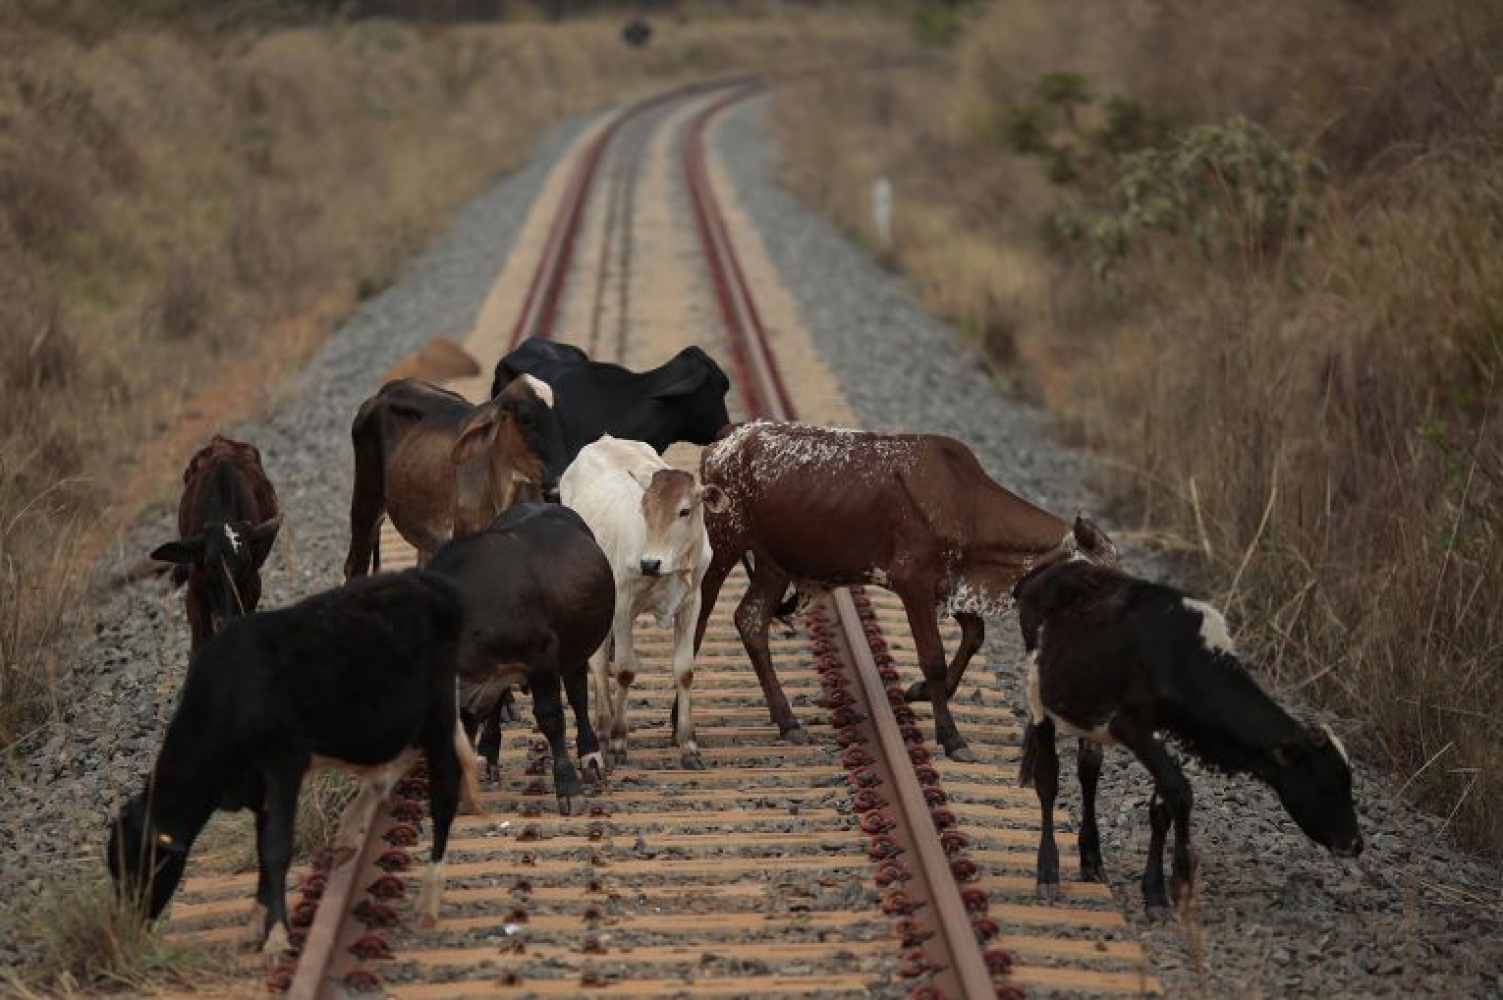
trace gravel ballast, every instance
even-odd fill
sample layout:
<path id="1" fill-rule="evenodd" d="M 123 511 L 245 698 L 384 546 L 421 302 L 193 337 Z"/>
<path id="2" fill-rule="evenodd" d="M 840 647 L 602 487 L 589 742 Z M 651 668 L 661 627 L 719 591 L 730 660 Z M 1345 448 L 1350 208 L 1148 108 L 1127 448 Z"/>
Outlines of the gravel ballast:
<path id="1" fill-rule="evenodd" d="M 1201 861 L 1199 894 L 1192 920 L 1156 925 L 1143 916 L 1138 881 L 1147 849 L 1148 776 L 1121 748 L 1108 752 L 1100 790 L 1103 848 L 1112 888 L 1170 996 L 1498 997 L 1503 990 L 1503 870 L 1448 846 L 1440 822 L 1396 799 L 1391 778 L 1361 758 L 1357 738 L 1355 789 L 1367 851 L 1357 862 L 1334 860 L 1300 833 L 1269 789 L 1248 779 L 1229 779 L 1186 764 L 1195 792 L 1194 834 Z M 1001 393 L 954 329 L 924 312 L 903 279 L 880 268 L 869 255 L 777 184 L 773 151 L 762 121 L 765 100 L 736 111 L 719 133 L 722 153 L 735 178 L 739 197 L 767 237 L 766 244 L 816 343 L 840 379 L 847 398 L 868 428 L 943 433 L 967 441 L 996 480 L 1059 514 L 1101 510 L 1083 484 L 1089 460 L 1054 441 L 1046 414 Z M 1012 680 L 1016 708 L 1023 709 L 1020 642 L 1014 617 L 988 623 L 987 664 Z M 1063 800 L 1074 813 L 1078 804 L 1072 741 L 1061 739 Z M 1126 567 L 1152 579 L 1162 573 L 1143 552 L 1123 547 Z M 1077 860 L 1062 850 L 1062 872 L 1072 878 Z M 1355 727 L 1334 719 L 1338 733 Z"/>
<path id="2" fill-rule="evenodd" d="M 1437 821 L 1398 801 L 1391 779 L 1360 759 L 1361 740 L 1353 740 L 1366 853 L 1358 862 L 1336 861 L 1302 837 L 1267 788 L 1186 768 L 1196 791 L 1196 838 L 1201 857 L 1199 898 L 1193 920 L 1161 925 L 1144 920 L 1136 879 L 1146 850 L 1147 776 L 1120 751 L 1109 753 L 1101 791 L 1104 851 L 1113 888 L 1171 996 L 1503 996 L 1503 874 L 1448 846 Z M 907 286 L 776 184 L 760 101 L 732 114 L 716 135 L 739 189 L 808 328 L 867 427 L 949 433 L 969 443 L 996 479 L 1058 513 L 1100 509 L 1083 484 L 1089 461 L 1052 441 L 1047 416 L 1000 393 L 952 328 L 923 313 Z M 368 302 L 340 330 L 287 392 L 288 401 L 272 419 L 226 432 L 258 444 L 287 510 L 287 520 L 267 569 L 263 606 L 278 606 L 339 582 L 345 550 L 352 463 L 348 434 L 350 416 L 394 361 L 434 335 L 468 331 L 551 164 L 581 126 L 573 121 L 548 133 L 528 166 L 461 211 L 447 234 L 386 292 Z M 17 918 L 60 872 L 100 870 L 107 817 L 149 768 L 186 665 L 188 636 L 180 595 L 153 580 L 91 597 L 90 626 L 59 689 L 62 719 L 27 739 L 6 769 L 8 808 L 0 814 L 0 899 L 10 900 L 13 918 L 0 925 L 0 961 L 10 965 L 24 955 Z M 1016 680 L 1021 659 L 1014 621 L 989 623 L 988 667 Z M 174 517 L 165 509 L 135 530 L 125 551 L 141 554 L 174 534 Z M 1065 801 L 1074 808 L 1072 755 L 1063 741 Z M 1128 551 L 1128 564 L 1144 575 L 1157 575 L 1142 553 Z"/>

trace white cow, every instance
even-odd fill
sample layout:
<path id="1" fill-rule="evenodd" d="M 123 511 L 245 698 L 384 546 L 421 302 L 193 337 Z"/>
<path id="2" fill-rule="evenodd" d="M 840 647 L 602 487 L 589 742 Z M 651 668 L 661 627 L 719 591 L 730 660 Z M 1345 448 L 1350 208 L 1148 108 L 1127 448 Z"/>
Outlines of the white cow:
<path id="1" fill-rule="evenodd" d="M 608 741 L 609 762 L 618 764 L 626 762 L 626 701 L 637 671 L 632 632 L 636 617 L 643 612 L 651 612 L 664 628 L 671 619 L 674 628 L 675 736 L 684 768 L 702 769 L 692 722 L 693 639 L 700 606 L 700 585 L 712 553 L 704 524 L 704 508 L 719 512 L 727 500 L 718 486 L 700 487 L 693 474 L 671 468 L 649 444 L 605 436 L 582 449 L 559 481 L 561 501 L 584 518 L 611 564 L 616 587 L 616 606 L 611 639 L 590 659 L 596 702 L 596 731 Z M 612 691 L 608 666 L 613 664 L 615 685 Z"/>

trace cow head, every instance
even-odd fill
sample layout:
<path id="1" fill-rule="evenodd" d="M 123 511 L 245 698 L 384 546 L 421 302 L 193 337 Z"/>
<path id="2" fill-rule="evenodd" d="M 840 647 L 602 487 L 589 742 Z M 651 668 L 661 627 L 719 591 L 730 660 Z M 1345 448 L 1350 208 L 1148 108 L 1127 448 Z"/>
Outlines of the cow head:
<path id="1" fill-rule="evenodd" d="M 127 802 L 112 823 L 106 853 L 107 864 L 117 892 L 127 901 L 138 906 L 152 919 L 158 917 L 171 898 L 183 875 L 189 846 L 174 835 L 157 828 L 150 818 L 146 796 L 143 792 Z"/>
<path id="2" fill-rule="evenodd" d="M 682 418 L 680 429 L 681 439 L 700 445 L 709 445 L 730 422 L 725 400 L 730 384 L 728 377 L 713 359 L 700 348 L 692 346 L 683 350 L 660 369 L 650 388 L 650 394 L 655 399 L 672 400 Z"/>
<path id="3" fill-rule="evenodd" d="M 728 499 L 722 490 L 716 485 L 698 486 L 692 474 L 680 470 L 658 469 L 648 475 L 645 470 L 632 474 L 644 491 L 641 501 L 643 518 L 646 529 L 644 547 L 639 556 L 639 567 L 644 576 L 657 577 L 691 569 L 704 537 L 704 509 L 719 512 L 725 509 Z"/>
<path id="4" fill-rule="evenodd" d="M 162 544 L 151 553 L 151 559 L 198 568 L 206 581 L 209 609 L 216 631 L 222 623 L 255 609 L 260 594 L 259 563 L 254 551 L 258 543 L 269 543 L 278 532 L 282 518 L 280 514 L 258 524 L 242 520 L 205 524 L 202 534 Z"/>
<path id="5" fill-rule="evenodd" d="M 524 374 L 514 380 L 494 399 L 478 408 L 463 426 L 451 452 L 452 461 L 459 466 L 483 455 L 488 456 L 489 485 L 496 502 L 504 507 L 512 493 L 514 479 L 520 479 L 537 487 L 546 499 L 557 500 L 558 480 L 566 464 L 566 453 L 562 432 L 553 407 L 553 392 L 547 384 L 533 376 Z"/>
<path id="6" fill-rule="evenodd" d="M 1272 748 L 1275 767 L 1268 780 L 1288 813 L 1307 836 L 1339 857 L 1356 857 L 1363 847 L 1353 802 L 1351 769 L 1344 749 L 1338 739 L 1324 725 L 1306 725 L 1303 736 Z"/>

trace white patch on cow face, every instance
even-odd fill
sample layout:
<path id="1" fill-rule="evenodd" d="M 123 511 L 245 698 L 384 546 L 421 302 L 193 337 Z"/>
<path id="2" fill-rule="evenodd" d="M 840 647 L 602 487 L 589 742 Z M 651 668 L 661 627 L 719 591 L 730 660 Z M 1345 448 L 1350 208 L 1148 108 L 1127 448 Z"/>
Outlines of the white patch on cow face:
<path id="1" fill-rule="evenodd" d="M 539 398 L 551 409 L 554 405 L 554 394 L 550 385 L 530 374 L 524 373 L 521 377 Z"/>
<path id="2" fill-rule="evenodd" d="M 1322 724 L 1321 728 L 1325 733 L 1332 745 L 1334 746 L 1344 762 L 1350 766 L 1350 762 L 1347 751 L 1342 742 L 1331 729 L 1328 725 Z"/>
<path id="3" fill-rule="evenodd" d="M 1185 598 L 1182 603 L 1187 609 L 1197 612 L 1201 617 L 1200 635 L 1207 650 L 1213 653 L 1223 653 L 1235 656 L 1235 646 L 1230 636 L 1226 621 L 1218 610 L 1203 602 Z"/>
<path id="4" fill-rule="evenodd" d="M 226 523 L 223 527 L 224 536 L 231 552 L 237 554 L 240 552 L 241 544 L 240 540 L 233 527 Z"/>

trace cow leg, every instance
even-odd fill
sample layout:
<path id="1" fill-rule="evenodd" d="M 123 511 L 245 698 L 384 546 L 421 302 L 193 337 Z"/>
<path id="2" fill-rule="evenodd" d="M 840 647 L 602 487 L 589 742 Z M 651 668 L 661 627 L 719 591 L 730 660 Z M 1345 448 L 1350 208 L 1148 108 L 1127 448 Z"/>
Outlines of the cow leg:
<path id="1" fill-rule="evenodd" d="M 514 723 L 520 721 L 520 713 L 516 706 L 516 702 L 513 687 L 509 684 L 503 690 L 497 711 L 500 721 L 506 723 Z"/>
<path id="2" fill-rule="evenodd" d="M 768 705 L 772 721 L 779 727 L 782 739 L 798 744 L 807 743 L 810 739 L 795 717 L 773 667 L 768 642 L 768 634 L 772 613 L 790 581 L 784 574 L 775 570 L 765 561 L 759 560 L 745 594 L 735 613 L 735 623 L 754 668 Z M 699 616 L 702 623 L 706 616 L 702 606 Z"/>
<path id="3" fill-rule="evenodd" d="M 736 555 L 724 556 L 717 552 L 713 555 L 700 584 L 700 601 L 694 635 L 693 652 L 697 655 L 702 644 L 704 634 L 707 628 L 708 619 L 713 612 L 721 588 L 725 579 L 739 559 Z"/>
<path id="4" fill-rule="evenodd" d="M 536 724 L 549 743 L 556 796 L 560 815 L 579 815 L 585 810 L 586 804 L 578 773 L 571 759 L 566 742 L 562 685 L 558 665 L 556 640 L 550 640 L 548 645 L 528 667 Z"/>
<path id="5" fill-rule="evenodd" d="M 696 740 L 693 722 L 691 693 L 694 676 L 694 654 L 691 627 L 698 618 L 700 594 L 694 591 L 684 600 L 675 616 L 673 667 L 675 694 L 672 715 L 675 742 L 680 750 L 682 768 L 701 771 L 704 767 Z"/>
<path id="6" fill-rule="evenodd" d="M 1151 796 L 1148 806 L 1150 825 L 1150 841 L 1144 870 L 1140 883 L 1147 917 L 1157 920 L 1168 920 L 1172 915 L 1165 887 L 1163 868 L 1163 852 L 1170 823 L 1169 812 L 1155 791 Z"/>
<path id="7" fill-rule="evenodd" d="M 630 687 L 634 682 L 637 670 L 637 660 L 635 655 L 633 629 L 635 616 L 630 595 L 623 596 L 618 593 L 612 632 L 612 664 L 615 685 L 601 701 L 609 704 L 608 728 L 601 728 L 608 738 L 608 755 L 611 766 L 625 765 L 628 759 L 627 740 L 629 727 L 626 715 Z"/>
<path id="8" fill-rule="evenodd" d="M 565 692 L 575 718 L 576 728 L 576 751 L 587 780 L 597 784 L 605 779 L 606 764 L 600 750 L 597 734 L 589 719 L 589 677 L 587 664 L 581 663 L 566 667 L 563 680 Z"/>
<path id="9" fill-rule="evenodd" d="M 962 632 L 959 645 L 948 669 L 946 683 L 948 696 L 953 697 L 970 661 L 984 641 L 985 630 L 984 619 L 979 615 L 968 612 L 957 612 L 953 616 L 961 628 Z M 905 700 L 909 702 L 920 702 L 929 700 L 925 681 L 917 681 L 905 691 Z"/>
<path id="10" fill-rule="evenodd" d="M 262 951 L 269 959 L 277 959 L 290 948 L 288 919 L 285 899 L 287 874 L 293 853 L 295 816 L 300 786 L 307 762 L 294 762 L 275 764 L 266 776 L 264 808 L 264 822 L 258 824 L 258 840 L 257 845 L 260 879 L 264 883 L 267 933 Z"/>
<path id="11" fill-rule="evenodd" d="M 603 734 L 608 737 L 611 730 L 612 718 L 611 690 L 609 678 L 610 664 L 615 655 L 614 650 L 615 644 L 612 637 L 608 637 L 589 658 L 589 674 L 594 689 L 592 696 L 595 708 L 594 732 L 598 738 Z M 606 759 L 608 764 L 616 763 L 608 754 Z"/>
<path id="12" fill-rule="evenodd" d="M 1078 845 L 1082 880 L 1100 882 L 1105 881 L 1096 811 L 1097 788 L 1103 761 L 1103 752 L 1100 744 L 1081 738 L 1078 742 L 1077 769 L 1082 797 L 1082 817 Z"/>
<path id="13" fill-rule="evenodd" d="M 261 946 L 267 932 L 268 923 L 267 918 L 271 906 L 272 884 L 271 875 L 258 849 L 257 855 L 258 877 L 256 893 L 256 903 L 253 909 L 248 931 L 248 939 L 253 948 Z M 267 836 L 266 825 L 266 811 L 263 805 L 254 808 L 256 841 L 258 845 L 265 842 Z"/>
<path id="14" fill-rule="evenodd" d="M 357 485 L 352 497 L 350 519 L 350 542 L 344 570 L 346 580 L 373 572 L 378 572 L 380 568 L 379 543 L 381 521 L 385 513 L 384 496 L 378 492 L 373 493 L 361 490 L 359 483 L 359 470 L 357 470 Z"/>
<path id="15" fill-rule="evenodd" d="M 430 814 L 432 819 L 432 840 L 429 870 L 425 873 L 415 908 L 419 925 L 430 927 L 437 922 L 444 885 L 443 864 L 449 833 L 463 795 L 474 794 L 465 788 L 472 781 L 474 754 L 462 749 L 462 740 L 457 737 L 457 720 L 449 718 L 448 713 L 441 710 L 431 713 L 423 734 L 423 751 L 427 761 Z M 461 754 L 467 755 L 470 761 L 468 768 Z"/>
<path id="16" fill-rule="evenodd" d="M 479 767 L 475 753 L 463 726 L 456 715 L 451 731 L 452 749 L 456 759 L 459 772 L 458 786 L 460 807 L 466 814 L 477 815 L 482 811 L 480 801 Z"/>
<path id="17" fill-rule="evenodd" d="M 1032 776 L 1039 802 L 1041 828 L 1036 867 L 1037 896 L 1041 901 L 1051 902 L 1057 900 L 1059 895 L 1059 860 L 1053 825 L 1054 807 L 1058 790 L 1058 758 L 1055 740 L 1055 726 L 1050 718 L 1030 725 L 1027 739 L 1031 741 Z"/>
<path id="18" fill-rule="evenodd" d="M 905 587 L 900 592 L 913 636 L 918 659 L 921 666 L 933 711 L 937 740 L 951 759 L 963 762 L 972 762 L 977 759 L 960 734 L 951 714 L 948 704 L 946 665 L 932 597 L 917 597 L 917 592 L 926 589 Z"/>
<path id="19" fill-rule="evenodd" d="M 486 761 L 488 775 L 494 780 L 499 779 L 499 759 L 502 740 L 500 715 L 502 711 L 497 706 L 485 714 L 479 721 L 479 738 L 474 750 Z"/>
<path id="20" fill-rule="evenodd" d="M 1151 836 L 1149 862 L 1143 877 L 1144 901 L 1151 916 L 1167 916 L 1167 900 L 1164 895 L 1161 861 L 1165 833 L 1171 824 L 1174 829 L 1173 871 L 1168 890 L 1177 905 L 1184 905 L 1192 895 L 1197 864 L 1190 836 L 1190 820 L 1193 803 L 1193 791 L 1179 766 L 1153 731 L 1152 726 L 1119 714 L 1110 724 L 1111 732 L 1136 755 L 1153 777 L 1155 784 L 1155 797 L 1150 803 Z"/>

